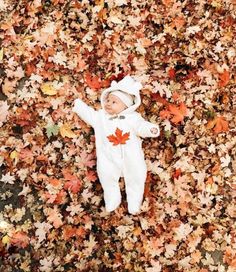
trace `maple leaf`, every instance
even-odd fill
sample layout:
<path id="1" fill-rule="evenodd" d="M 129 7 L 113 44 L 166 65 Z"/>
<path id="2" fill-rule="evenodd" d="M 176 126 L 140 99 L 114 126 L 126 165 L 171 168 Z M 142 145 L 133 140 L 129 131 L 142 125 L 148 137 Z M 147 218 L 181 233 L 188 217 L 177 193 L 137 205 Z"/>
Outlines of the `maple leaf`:
<path id="1" fill-rule="evenodd" d="M 164 110 L 160 111 L 160 117 L 163 119 L 170 119 L 171 117 L 171 121 L 175 124 L 177 124 L 183 121 L 185 116 L 189 115 L 188 114 L 188 111 L 186 105 L 184 103 L 180 103 L 180 105 L 179 106 L 169 103 L 166 110 Z"/>
<path id="2" fill-rule="evenodd" d="M 126 141 L 129 140 L 130 132 L 129 132 L 122 134 L 123 132 L 118 127 L 115 132 L 115 135 L 110 135 L 106 137 L 108 138 L 109 142 L 113 143 L 113 147 L 114 146 L 121 144 L 126 144 Z"/>
<path id="3" fill-rule="evenodd" d="M 210 120 L 207 124 L 207 129 L 211 129 L 214 128 L 213 130 L 215 134 L 217 134 L 223 132 L 227 132 L 229 129 L 228 121 L 222 116 L 217 116 L 212 120 Z"/>
<path id="4" fill-rule="evenodd" d="M 96 164 L 95 155 L 92 153 L 87 153 L 84 149 L 80 154 L 80 155 L 76 161 L 78 162 L 78 166 L 81 168 L 87 167 L 91 168 Z"/>
<path id="5" fill-rule="evenodd" d="M 69 190 L 73 193 L 75 193 L 75 194 L 79 192 L 81 188 L 82 184 L 80 180 L 77 177 L 77 176 L 70 174 L 68 170 L 66 169 L 65 169 L 61 172 L 63 172 L 64 177 L 67 181 L 64 185 L 64 189 Z"/>
<path id="6" fill-rule="evenodd" d="M 97 180 L 97 175 L 95 171 L 88 171 L 87 170 L 86 177 L 89 181 L 93 182 Z"/>

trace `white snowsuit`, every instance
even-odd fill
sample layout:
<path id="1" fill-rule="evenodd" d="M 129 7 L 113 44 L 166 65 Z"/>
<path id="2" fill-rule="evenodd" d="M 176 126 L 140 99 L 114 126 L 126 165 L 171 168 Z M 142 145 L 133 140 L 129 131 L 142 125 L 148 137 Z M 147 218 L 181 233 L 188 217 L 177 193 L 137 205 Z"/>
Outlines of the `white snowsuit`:
<path id="1" fill-rule="evenodd" d="M 139 137 L 155 137 L 159 136 L 159 126 L 144 120 L 139 113 L 135 112 L 141 102 L 139 91 L 142 86 L 139 82 L 135 82 L 130 76 L 126 76 L 124 79 L 118 82 L 114 81 L 111 83 L 111 87 L 103 91 L 101 97 L 101 103 L 102 109 L 96 111 L 79 99 L 75 100 L 73 111 L 77 113 L 81 119 L 93 127 L 95 134 L 97 161 L 97 171 L 104 193 L 105 206 L 107 211 L 113 211 L 118 207 L 121 201 L 121 196 L 119 184 L 120 177 L 124 177 L 129 213 L 134 214 L 138 212 L 142 203 L 147 170 L 142 147 L 142 141 Z M 119 89 L 135 96 L 134 104 L 117 115 L 109 115 L 104 109 L 104 101 L 109 92 Z M 114 146 L 113 143 L 108 140 L 107 136 L 114 135 L 117 128 L 121 130 L 123 134 L 130 133 L 129 138 L 125 144 L 119 144 Z M 157 128 L 157 133 L 155 134 L 150 131 L 151 128 Z"/>

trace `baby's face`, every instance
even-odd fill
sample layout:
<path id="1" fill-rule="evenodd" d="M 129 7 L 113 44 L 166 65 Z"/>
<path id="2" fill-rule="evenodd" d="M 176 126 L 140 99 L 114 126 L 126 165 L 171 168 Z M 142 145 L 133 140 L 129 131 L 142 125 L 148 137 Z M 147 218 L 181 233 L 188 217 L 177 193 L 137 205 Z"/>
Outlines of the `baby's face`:
<path id="1" fill-rule="evenodd" d="M 112 115 L 114 114 L 118 114 L 128 107 L 122 102 L 120 98 L 112 94 L 109 94 L 105 100 L 104 103 L 104 107 L 106 112 Z"/>

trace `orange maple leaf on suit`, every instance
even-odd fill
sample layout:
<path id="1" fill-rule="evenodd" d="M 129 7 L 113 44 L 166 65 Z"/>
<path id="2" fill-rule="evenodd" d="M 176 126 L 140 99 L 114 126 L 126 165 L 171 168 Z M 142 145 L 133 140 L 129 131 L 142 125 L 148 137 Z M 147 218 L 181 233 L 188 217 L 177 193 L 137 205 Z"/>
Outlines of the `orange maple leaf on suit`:
<path id="1" fill-rule="evenodd" d="M 224 71 L 224 72 L 219 75 L 219 77 L 220 81 L 218 83 L 219 87 L 223 87 L 227 85 L 230 79 L 230 75 L 229 71 L 225 70 Z"/>
<path id="2" fill-rule="evenodd" d="M 212 120 L 209 121 L 207 125 L 207 129 L 210 129 L 215 128 L 213 129 L 215 134 L 217 134 L 221 132 L 227 132 L 229 130 L 228 121 L 222 116 L 218 116 L 216 117 Z"/>
<path id="3" fill-rule="evenodd" d="M 122 134 L 123 132 L 118 127 L 115 132 L 115 135 L 111 135 L 107 136 L 107 137 L 109 141 L 109 142 L 113 143 L 113 147 L 114 146 L 121 144 L 126 144 L 126 141 L 129 140 L 130 133 L 129 132 Z"/>
<path id="4" fill-rule="evenodd" d="M 188 112 L 186 105 L 183 103 L 182 102 L 179 106 L 172 104 L 169 103 L 166 110 L 162 110 L 160 113 L 160 117 L 163 119 L 168 118 L 166 119 L 170 119 L 171 117 L 171 121 L 175 124 L 177 124 L 183 121 L 185 116 L 187 116 Z"/>

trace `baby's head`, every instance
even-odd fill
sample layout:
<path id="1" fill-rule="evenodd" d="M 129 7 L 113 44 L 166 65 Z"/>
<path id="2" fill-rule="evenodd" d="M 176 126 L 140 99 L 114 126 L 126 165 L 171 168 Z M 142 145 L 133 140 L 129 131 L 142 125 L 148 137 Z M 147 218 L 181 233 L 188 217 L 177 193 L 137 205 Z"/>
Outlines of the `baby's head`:
<path id="1" fill-rule="evenodd" d="M 132 95 L 130 95 L 124 92 L 119 90 L 116 90 L 109 93 L 108 94 L 104 102 L 104 108 L 107 113 L 112 115 L 114 114 L 118 114 L 124 110 L 132 105 L 133 105 L 133 99 Z"/>

